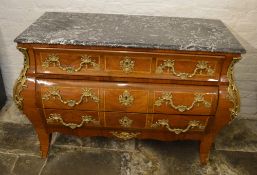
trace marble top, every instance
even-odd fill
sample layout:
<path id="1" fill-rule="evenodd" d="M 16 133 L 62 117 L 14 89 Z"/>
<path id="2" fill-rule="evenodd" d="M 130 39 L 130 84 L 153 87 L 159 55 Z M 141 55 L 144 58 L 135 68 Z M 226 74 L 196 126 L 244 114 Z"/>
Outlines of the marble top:
<path id="1" fill-rule="evenodd" d="M 245 50 L 234 36 L 220 20 L 171 17 L 149 16 L 126 15 L 106 14 L 78 13 L 50 12 L 46 12 L 42 16 L 15 39 L 15 42 L 20 43 L 58 44 L 65 45 L 99 46 L 115 47 L 136 48 L 165 49 L 187 51 L 203 51 L 216 52 L 239 53 L 245 53 Z"/>

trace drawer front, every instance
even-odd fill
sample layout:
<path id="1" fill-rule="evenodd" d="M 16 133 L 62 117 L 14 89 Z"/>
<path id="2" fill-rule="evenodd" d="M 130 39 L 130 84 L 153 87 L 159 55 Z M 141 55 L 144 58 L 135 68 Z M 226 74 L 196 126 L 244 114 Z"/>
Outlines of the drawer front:
<path id="1" fill-rule="evenodd" d="M 222 57 L 203 56 L 201 55 L 187 55 L 181 54 L 181 55 L 159 56 L 156 59 L 155 71 L 155 75 L 158 75 L 162 77 L 160 78 L 166 79 L 187 80 L 211 81 L 219 81 L 220 72 L 221 72 Z"/>
<path id="2" fill-rule="evenodd" d="M 147 128 L 150 129 L 160 130 L 164 130 L 171 133 L 178 134 L 186 133 L 191 131 L 195 131 L 204 132 L 206 127 L 208 123 L 209 116 L 193 116 L 173 115 L 168 115 L 158 114 L 154 114 L 151 121 L 148 121 L 148 123 Z"/>
<path id="3" fill-rule="evenodd" d="M 133 113 L 129 113 L 107 112 L 86 111 L 72 110 L 66 110 L 48 109 L 44 109 L 44 112 L 46 120 L 48 125 L 57 125 L 68 128 L 73 129 L 81 128 L 86 127 L 101 127 L 110 128 L 137 129 L 141 129 L 145 128 L 147 116 L 147 114 Z"/>
<path id="4" fill-rule="evenodd" d="M 75 129 L 85 127 L 102 127 L 105 125 L 104 124 L 100 119 L 100 113 L 95 111 L 84 111 L 66 110 L 46 109 L 44 109 L 44 114 L 46 121 L 49 126 L 52 126 L 56 125 L 72 129 Z"/>
<path id="5" fill-rule="evenodd" d="M 137 90 L 135 86 L 132 90 L 132 88 L 123 88 L 113 89 L 115 88 L 109 89 L 103 89 L 104 93 L 104 110 L 107 111 L 111 111 L 116 110 L 114 111 L 134 112 L 141 112 L 143 113 L 148 112 L 149 93 L 149 89 L 143 89 L 139 86 Z"/>
<path id="6" fill-rule="evenodd" d="M 39 91 L 40 96 L 38 100 L 39 101 L 41 102 L 43 108 L 48 108 L 71 109 L 94 110 L 100 110 L 100 90 L 98 86 L 90 85 L 85 84 L 84 86 L 80 83 L 78 81 L 74 81 L 46 80 L 37 80 L 37 91 Z"/>
<path id="7" fill-rule="evenodd" d="M 148 112 L 149 100 L 149 89 L 144 89 L 143 85 L 137 84 L 125 84 L 121 83 L 101 82 L 70 80 L 44 79 L 46 80 L 41 79 L 37 81 L 38 100 L 42 108 L 69 109 L 87 110 L 110 111 L 135 112 L 140 112 L 144 113 Z"/>
<path id="8" fill-rule="evenodd" d="M 172 85 L 174 86 L 164 88 L 158 87 L 156 87 L 154 91 L 153 104 L 153 112 L 156 113 L 182 114 L 205 115 L 214 115 L 216 110 L 217 103 L 218 103 L 217 99 L 218 95 L 218 91 L 217 87 L 192 86 L 188 86 Z"/>
<path id="9" fill-rule="evenodd" d="M 125 84 L 124 88 L 118 89 L 104 89 L 104 110 L 107 111 L 113 111 L 113 110 L 129 112 L 156 113 L 179 114 L 210 115 L 214 115 L 216 110 L 218 91 L 217 87 L 207 87 L 191 86 L 169 85 L 157 85 L 135 84 Z"/>
<path id="10" fill-rule="evenodd" d="M 130 77 L 138 76 L 142 77 L 143 75 L 147 76 L 151 76 L 152 72 L 152 61 L 153 56 L 149 55 L 150 56 L 145 55 L 131 54 L 117 54 L 109 55 L 107 54 L 104 56 L 105 60 L 105 72 L 106 72 L 113 75 L 117 74 L 119 75 L 132 76 Z"/>
<path id="11" fill-rule="evenodd" d="M 192 116 L 174 115 L 152 114 L 146 115 L 148 114 L 128 113 L 106 112 L 83 111 L 73 110 L 64 110 L 48 109 L 44 109 L 44 115 L 48 126 L 58 126 L 67 128 L 71 129 L 75 129 L 91 127 L 99 127 L 108 129 L 114 128 L 126 130 L 135 129 L 143 130 L 141 129 L 160 130 L 165 131 L 176 134 L 181 134 L 186 133 L 192 131 L 204 132 L 207 125 L 209 117 L 207 116 Z"/>
<path id="12" fill-rule="evenodd" d="M 101 54 L 89 52 L 91 53 L 81 51 L 65 50 L 47 50 L 43 49 L 43 50 L 39 49 L 39 50 L 35 49 L 36 63 L 37 67 L 36 69 L 37 73 L 52 74 L 61 74 L 82 75 L 92 75 L 99 74 L 100 72 L 100 68 L 101 62 L 100 55 Z"/>
<path id="13" fill-rule="evenodd" d="M 37 86 L 38 100 L 42 105 L 38 107 L 48 108 L 65 109 L 92 110 L 103 111 L 131 112 L 138 113 L 156 113 L 179 114 L 202 115 L 214 115 L 217 104 L 218 88 L 216 87 L 199 86 L 166 84 L 151 84 L 129 83 L 101 82 L 70 80 L 45 80 L 41 79 L 37 81 Z"/>
<path id="14" fill-rule="evenodd" d="M 86 75 L 122 77 L 136 77 L 141 78 L 164 79 L 187 80 L 210 81 L 219 81 L 223 56 L 192 55 L 186 54 L 166 54 L 144 53 L 128 52 L 124 53 L 120 52 L 104 52 L 85 50 L 75 50 L 69 49 L 65 50 L 35 49 L 36 62 L 37 68 L 37 73 L 52 74 Z"/>

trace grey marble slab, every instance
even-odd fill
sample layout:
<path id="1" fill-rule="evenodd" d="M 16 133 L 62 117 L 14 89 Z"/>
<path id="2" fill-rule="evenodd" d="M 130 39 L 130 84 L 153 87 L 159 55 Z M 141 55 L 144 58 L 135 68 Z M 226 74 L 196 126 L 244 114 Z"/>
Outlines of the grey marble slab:
<path id="1" fill-rule="evenodd" d="M 76 13 L 53 12 L 46 12 L 42 16 L 15 39 L 15 42 L 20 43 L 58 44 L 67 45 L 98 46 L 136 48 L 165 49 L 187 51 L 205 51 L 216 52 L 239 53 L 245 53 L 245 50 L 238 41 L 223 23 L 219 20 L 171 17 L 149 16 L 124 15 L 108 14 Z"/>

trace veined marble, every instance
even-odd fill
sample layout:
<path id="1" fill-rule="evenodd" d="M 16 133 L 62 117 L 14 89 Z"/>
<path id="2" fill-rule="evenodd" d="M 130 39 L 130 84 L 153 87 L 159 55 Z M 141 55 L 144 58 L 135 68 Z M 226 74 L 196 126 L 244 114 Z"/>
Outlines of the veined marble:
<path id="1" fill-rule="evenodd" d="M 240 53 L 245 53 L 245 50 L 234 36 L 220 20 L 203 19 L 170 17 L 150 16 L 123 15 L 111 14 L 76 13 L 53 12 L 46 12 L 34 23 L 29 27 L 15 39 L 15 42 L 20 43 L 60 44 L 65 45 L 99 46 L 115 47 L 138 48 L 163 49 L 187 51 L 200 51 L 217 52 Z"/>

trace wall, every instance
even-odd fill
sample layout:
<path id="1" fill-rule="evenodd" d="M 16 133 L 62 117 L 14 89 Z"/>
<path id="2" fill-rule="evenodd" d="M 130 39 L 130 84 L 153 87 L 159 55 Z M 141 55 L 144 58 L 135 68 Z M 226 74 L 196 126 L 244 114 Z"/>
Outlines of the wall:
<path id="1" fill-rule="evenodd" d="M 240 41 L 247 50 L 247 54 L 243 56 L 243 60 L 237 64 L 235 71 L 236 78 L 241 94 L 241 109 L 240 118 L 248 118 L 257 119 L 257 31 L 257 0 L 196 0 L 192 1 L 184 0 L 177 1 L 177 0 L 107 0 L 44 0 L 1 0 L 0 7 L 0 62 L 7 94 L 10 98 L 12 94 L 12 88 L 17 77 L 22 67 L 23 62 L 22 56 L 16 49 L 13 39 L 29 25 L 33 22 L 46 11 L 65 11 L 80 12 L 103 13 L 130 14 L 165 16 L 173 16 L 221 19 L 227 25 Z"/>

